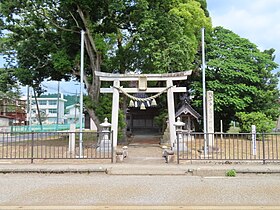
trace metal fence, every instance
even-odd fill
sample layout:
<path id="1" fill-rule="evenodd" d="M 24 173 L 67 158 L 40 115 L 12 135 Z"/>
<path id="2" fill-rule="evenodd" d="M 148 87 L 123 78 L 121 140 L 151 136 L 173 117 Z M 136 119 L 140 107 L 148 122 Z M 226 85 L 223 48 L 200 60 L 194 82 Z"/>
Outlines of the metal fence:
<path id="1" fill-rule="evenodd" d="M 180 160 L 211 160 L 234 161 L 262 161 L 263 163 L 270 162 L 280 162 L 280 133 L 240 133 L 236 134 L 220 133 L 190 133 L 186 131 L 177 131 L 176 150 L 177 148 L 177 162 L 179 163 Z"/>
<path id="2" fill-rule="evenodd" d="M 34 125 L 16 126 L 11 126 L 5 127 L 5 132 L 42 132 L 46 132 L 63 131 L 68 131 L 70 128 L 70 124 L 45 124 L 41 125 Z M 80 127 L 79 123 L 75 123 L 75 128 L 77 129 L 81 128 Z M 84 124 L 82 124 L 83 129 L 84 128 Z"/>
<path id="3" fill-rule="evenodd" d="M 112 132 L 106 131 L 108 132 L 70 132 L 65 132 L 0 132 L 0 159 L 30 159 L 32 164 L 34 159 L 109 159 L 113 162 L 113 145 L 111 144 Z"/>

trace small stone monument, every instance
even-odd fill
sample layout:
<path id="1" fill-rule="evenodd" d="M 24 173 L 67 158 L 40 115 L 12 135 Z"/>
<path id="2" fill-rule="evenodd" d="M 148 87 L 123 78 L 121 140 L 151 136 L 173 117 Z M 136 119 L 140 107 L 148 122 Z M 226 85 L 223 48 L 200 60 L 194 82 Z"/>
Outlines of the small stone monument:
<path id="1" fill-rule="evenodd" d="M 70 124 L 70 128 L 69 139 L 69 143 L 68 150 L 70 154 L 70 155 L 74 155 L 75 153 L 75 133 L 76 125 L 74 124 Z"/>
<path id="2" fill-rule="evenodd" d="M 215 144 L 214 141 L 214 96 L 213 91 L 207 91 L 207 128 L 208 150 L 212 151 L 213 148 Z"/>
<path id="3" fill-rule="evenodd" d="M 280 131 L 280 117 L 279 115 L 277 122 L 276 131 Z"/>
<path id="4" fill-rule="evenodd" d="M 109 123 L 107 118 L 105 118 L 104 122 L 99 125 L 102 127 L 101 139 L 97 149 L 97 151 L 110 152 L 111 152 L 112 147 L 112 143 L 109 137 L 110 133 L 110 130 L 111 124 Z"/>

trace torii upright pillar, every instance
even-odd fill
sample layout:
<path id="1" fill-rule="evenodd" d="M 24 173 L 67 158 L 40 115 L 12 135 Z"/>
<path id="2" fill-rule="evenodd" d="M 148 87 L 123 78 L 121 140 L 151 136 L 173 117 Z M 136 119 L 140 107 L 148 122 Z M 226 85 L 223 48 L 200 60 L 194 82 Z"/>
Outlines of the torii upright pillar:
<path id="1" fill-rule="evenodd" d="M 117 144 L 118 127 L 118 123 L 119 105 L 119 91 L 115 88 L 113 90 L 113 94 L 112 111 L 112 117 L 111 121 L 112 125 L 111 128 L 113 132 L 113 147 L 116 148 Z M 118 87 L 119 89 L 120 85 L 120 81 L 119 80 L 115 80 L 114 83 L 114 87 Z"/>
<path id="2" fill-rule="evenodd" d="M 167 92 L 168 114 L 169 124 L 169 128 L 170 142 L 172 149 L 174 148 L 175 144 L 174 144 L 176 140 L 176 130 L 174 124 L 175 126 L 175 115 L 174 98 L 174 92 L 173 87 L 171 87 Z M 174 86 L 173 85 L 173 81 L 171 80 L 167 80 L 167 86 Z"/>

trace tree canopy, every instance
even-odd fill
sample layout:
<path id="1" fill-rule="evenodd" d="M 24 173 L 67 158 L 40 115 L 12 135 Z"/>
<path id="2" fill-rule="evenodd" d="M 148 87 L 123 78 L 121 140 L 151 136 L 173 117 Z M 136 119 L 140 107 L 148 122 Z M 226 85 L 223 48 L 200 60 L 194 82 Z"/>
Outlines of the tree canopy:
<path id="1" fill-rule="evenodd" d="M 246 39 L 240 37 L 231 31 L 220 27 L 215 27 L 211 35 L 211 38 L 206 46 L 207 57 L 206 80 L 206 89 L 214 91 L 215 114 L 216 130 L 219 128 L 220 119 L 224 121 L 224 129 L 227 130 L 231 121 L 236 119 L 236 113 L 241 112 L 249 113 L 252 112 L 261 112 L 270 119 L 276 119 L 279 115 L 279 91 L 277 87 L 278 83 L 278 75 L 272 72 L 279 66 L 273 60 L 274 49 L 260 51 L 255 44 Z M 195 106 L 201 109 L 202 105 L 200 96 L 202 91 L 200 81 L 193 83 L 193 87 L 196 97 L 194 101 Z"/>
<path id="2" fill-rule="evenodd" d="M 8 56 L 9 67 L 15 69 L 15 75 L 23 85 L 29 85 L 37 91 L 38 95 L 43 92 L 41 88 L 41 82 L 46 79 L 55 80 L 74 78 L 80 79 L 80 31 L 85 30 L 85 47 L 86 51 L 85 64 L 85 75 L 83 79 L 88 92 L 88 111 L 95 122 L 99 123 L 94 111 L 99 102 L 99 82 L 94 73 L 95 71 L 114 72 L 136 71 L 149 72 L 171 72 L 192 69 L 200 38 L 199 32 L 201 27 L 211 28 L 211 24 L 206 7 L 206 0 L 117 0 L 98 0 L 94 1 L 86 0 L 77 1 L 69 0 L 50 0 L 46 1 L 36 0 L 13 0 L 2 0 L 0 4 L 0 13 L 1 17 L 0 30 L 7 32 L 1 35 L 7 40 L 1 50 Z"/>

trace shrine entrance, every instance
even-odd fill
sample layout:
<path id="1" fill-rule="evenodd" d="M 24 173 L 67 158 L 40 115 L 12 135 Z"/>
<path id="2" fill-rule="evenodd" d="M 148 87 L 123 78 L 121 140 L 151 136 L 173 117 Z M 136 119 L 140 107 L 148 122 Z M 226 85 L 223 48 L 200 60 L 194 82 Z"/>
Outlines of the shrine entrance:
<path id="1" fill-rule="evenodd" d="M 100 93 L 109 93 L 113 94 L 111 129 L 113 132 L 113 148 L 117 147 L 118 139 L 117 141 L 119 102 L 119 94 L 121 93 L 130 98 L 129 106 L 131 109 L 129 116 L 128 126 L 132 133 L 135 132 L 145 133 L 147 130 L 156 132 L 157 128 L 154 123 L 153 117 L 159 113 L 152 112 L 152 108 L 156 106 L 156 101 L 157 97 L 164 93 L 167 93 L 168 118 L 169 124 L 169 143 L 173 149 L 176 138 L 176 133 L 174 124 L 175 122 L 174 93 L 177 92 L 186 92 L 186 87 L 177 87 L 173 85 L 173 81 L 187 80 L 187 76 L 191 75 L 192 71 L 185 71 L 183 72 L 160 74 L 114 74 L 102 72 L 95 72 L 95 75 L 99 77 L 100 81 L 113 82 L 112 86 L 100 89 Z M 148 87 L 148 81 L 153 81 L 160 82 L 165 85 L 162 87 Z M 137 87 L 123 87 L 122 85 L 129 82 L 133 82 L 137 83 Z M 138 108 L 140 108 L 141 112 L 133 110 L 133 108 Z M 155 94 L 150 97 L 146 94 Z M 148 114 L 150 109 L 152 113 Z M 123 84 L 120 82 L 126 82 Z"/>
<path id="2" fill-rule="evenodd" d="M 159 111 L 157 107 L 147 107 L 146 110 L 141 110 L 138 108 L 130 107 L 127 112 L 127 118 L 126 116 L 127 122 L 127 132 L 129 135 L 139 135 L 143 134 L 156 135 L 160 134 L 160 127 L 156 124 L 155 119 L 155 117 L 159 115 Z"/>

